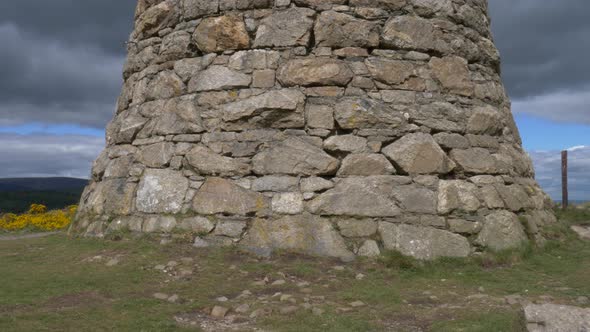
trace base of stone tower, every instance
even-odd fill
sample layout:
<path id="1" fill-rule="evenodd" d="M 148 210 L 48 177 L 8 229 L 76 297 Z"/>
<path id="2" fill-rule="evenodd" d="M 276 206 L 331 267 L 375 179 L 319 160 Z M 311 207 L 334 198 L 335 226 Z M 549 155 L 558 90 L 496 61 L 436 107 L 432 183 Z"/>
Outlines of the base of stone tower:
<path id="1" fill-rule="evenodd" d="M 107 181 L 89 186 L 83 196 L 81 209 L 71 231 L 86 236 L 101 237 L 124 232 L 159 234 L 165 236 L 182 234 L 195 240 L 195 246 L 235 246 L 260 256 L 268 257 L 276 250 L 352 260 L 356 256 L 379 256 L 383 251 L 394 250 L 419 259 L 430 260 L 442 257 L 466 257 L 484 250 L 496 251 L 518 247 L 529 241 L 539 245 L 543 243 L 540 228 L 557 221 L 550 208 L 551 203 L 540 189 L 532 185 L 530 180 L 522 179 L 521 183 L 506 184 L 501 177 L 474 177 L 467 181 L 455 180 L 439 180 L 435 177 L 379 176 L 339 179 L 275 177 L 234 180 L 213 177 L 205 179 L 199 188 L 185 190 L 175 201 L 174 194 L 179 192 L 179 184 L 169 181 L 170 177 L 147 176 L 138 184 L 121 181 Z M 145 204 L 179 206 L 183 212 L 175 214 L 132 213 L 117 215 L 105 213 L 123 206 L 141 206 Z M 99 208 L 103 214 L 89 213 L 86 204 L 91 204 L 93 209 Z M 128 197 L 137 197 L 131 205 L 126 198 L 125 190 L 131 190 Z M 293 186 L 305 189 L 295 192 Z M 175 184 L 166 188 L 166 183 Z"/>
<path id="2" fill-rule="evenodd" d="M 106 147 L 92 167 L 92 182 L 83 195 L 74 232 L 97 237 L 120 231 L 168 234 L 182 232 L 193 235 L 198 246 L 233 245 L 266 257 L 276 250 L 350 259 L 356 256 L 375 256 L 388 249 L 425 260 L 441 257 L 465 257 L 480 251 L 514 248 L 527 241 L 543 242 L 538 229 L 554 221 L 548 196 L 537 186 L 531 161 L 524 150 L 502 83 L 499 52 L 494 45 L 485 0 L 302 0 L 282 1 L 260 0 L 139 0 L 123 73 L 124 82 L 113 119 L 106 129 Z"/>

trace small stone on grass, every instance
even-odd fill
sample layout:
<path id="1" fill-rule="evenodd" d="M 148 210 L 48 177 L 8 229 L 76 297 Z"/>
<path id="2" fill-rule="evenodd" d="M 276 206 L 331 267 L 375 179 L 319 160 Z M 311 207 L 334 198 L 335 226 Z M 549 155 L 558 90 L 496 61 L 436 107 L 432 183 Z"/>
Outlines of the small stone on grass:
<path id="1" fill-rule="evenodd" d="M 213 318 L 220 319 L 224 318 L 227 313 L 228 313 L 229 309 L 221 306 L 216 306 L 212 308 L 211 315 Z"/>

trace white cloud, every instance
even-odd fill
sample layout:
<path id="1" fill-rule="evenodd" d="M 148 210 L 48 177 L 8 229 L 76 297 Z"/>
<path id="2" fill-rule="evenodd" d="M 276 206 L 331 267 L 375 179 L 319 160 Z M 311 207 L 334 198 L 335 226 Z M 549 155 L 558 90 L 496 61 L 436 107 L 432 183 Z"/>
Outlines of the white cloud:
<path id="1" fill-rule="evenodd" d="M 543 95 L 522 99 L 513 100 L 512 107 L 515 113 L 526 113 L 559 122 L 569 122 L 581 124 L 590 124 L 590 86 L 586 88 L 574 91 L 559 91 Z"/>
<path id="2" fill-rule="evenodd" d="M 97 137 L 74 135 L 30 135 L 0 134 L 0 157 L 0 177 L 40 177 L 59 176 L 85 178 L 89 177 L 92 162 L 104 147 L 104 139 Z"/>
<path id="3" fill-rule="evenodd" d="M 586 146 L 578 146 L 568 149 L 568 159 L 569 195 L 571 200 L 590 200 L 590 147 Z M 561 155 L 560 151 L 532 151 L 530 153 L 536 170 L 537 180 L 546 192 L 555 200 L 561 200 Z"/>

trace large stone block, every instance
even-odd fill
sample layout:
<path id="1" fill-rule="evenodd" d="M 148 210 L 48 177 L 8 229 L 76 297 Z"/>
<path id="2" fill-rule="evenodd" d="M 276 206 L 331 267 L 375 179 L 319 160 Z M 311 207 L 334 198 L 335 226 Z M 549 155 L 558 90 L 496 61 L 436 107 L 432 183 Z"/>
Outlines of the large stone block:
<path id="1" fill-rule="evenodd" d="M 524 244 L 527 240 L 527 236 L 525 233 L 524 228 L 517 215 L 508 211 L 498 211 L 486 216 L 483 227 L 476 240 L 476 243 L 487 248 L 497 251 L 516 248 Z"/>
<path id="2" fill-rule="evenodd" d="M 531 332 L 548 332 L 553 331 L 557 332 L 574 331 L 579 331 L 581 332 L 590 330 L 590 309 L 565 305 L 551 304 L 527 304 L 524 308 L 524 316 L 527 330 Z"/>
<path id="3" fill-rule="evenodd" d="M 398 178 L 391 176 L 374 176 L 372 177 L 362 177 L 346 178 L 339 181 L 334 188 L 320 195 L 309 203 L 308 208 L 313 214 L 327 215 L 350 216 L 379 217 L 392 217 L 400 214 L 401 210 L 397 205 L 392 195 L 393 189 L 399 185 Z"/>
<path id="4" fill-rule="evenodd" d="M 354 255 L 347 248 L 342 238 L 333 228 L 330 222 L 316 216 L 308 215 L 300 215 L 298 216 L 287 216 L 277 220 L 268 220 L 258 219 L 254 221 L 248 233 L 240 243 L 241 247 L 256 254 L 267 257 L 277 250 L 287 250 L 310 255 L 320 256 L 335 257 L 347 260 L 353 259 Z"/>
<path id="5" fill-rule="evenodd" d="M 278 71 L 278 80 L 285 86 L 322 86 L 326 85 L 345 86 L 353 79 L 353 73 L 346 63 L 340 60 L 327 58 L 307 58 L 305 59 L 298 59 L 292 60 L 281 66 Z"/>
<path id="6" fill-rule="evenodd" d="M 269 199 L 259 193 L 245 189 L 236 184 L 231 181 L 220 178 L 208 178 L 198 191 L 193 200 L 193 210 L 199 214 L 210 215 L 216 214 L 245 215 L 264 213 L 269 207 Z"/>
<path id="7" fill-rule="evenodd" d="M 254 47 L 280 47 L 303 46 L 308 46 L 313 25 L 315 12 L 307 8 L 301 8 L 293 7 L 283 11 L 278 11 L 260 21 L 260 25 L 256 33 L 256 37 L 254 43 Z"/>
<path id="8" fill-rule="evenodd" d="M 475 212 L 481 207 L 481 203 L 478 197 L 478 187 L 471 183 L 460 180 L 443 180 L 439 182 L 438 197 L 438 212 L 441 214 L 446 214 L 456 210 L 471 212 Z"/>
<path id="9" fill-rule="evenodd" d="M 465 172 L 477 174 L 494 174 L 498 173 L 495 160 L 487 149 L 479 148 L 472 148 L 463 150 L 455 149 L 451 151 L 450 156 Z"/>
<path id="10" fill-rule="evenodd" d="M 146 166 L 154 168 L 162 168 L 170 163 L 170 161 L 174 155 L 175 149 L 175 144 L 168 142 L 162 142 L 154 144 L 145 146 L 141 148 L 139 155 L 139 161 Z"/>
<path id="11" fill-rule="evenodd" d="M 180 213 L 189 185 L 189 181 L 179 172 L 170 170 L 148 169 L 144 173 L 139 184 L 137 192 L 136 205 L 138 211 L 146 213 L 159 213 L 163 214 L 176 213 Z"/>
<path id="12" fill-rule="evenodd" d="M 344 98 L 337 103 L 335 107 L 334 115 L 337 122 L 342 128 L 349 129 L 380 128 L 392 129 L 400 126 L 405 123 L 403 113 L 382 102 L 371 99 L 351 97 L 352 98 Z"/>
<path id="13" fill-rule="evenodd" d="M 471 80 L 467 60 L 457 56 L 449 56 L 442 58 L 433 58 L 430 62 L 430 67 L 431 67 L 435 77 L 439 80 L 443 88 L 447 89 L 450 92 L 465 96 L 473 96 L 475 86 Z"/>
<path id="14" fill-rule="evenodd" d="M 222 116 L 224 121 L 235 121 L 256 116 L 266 112 L 273 112 L 273 114 L 289 114 L 297 110 L 305 101 L 305 96 L 299 90 L 293 89 L 283 89 L 279 90 L 274 90 L 236 102 L 222 106 Z M 301 126 L 303 126 L 304 116 L 302 111 L 297 117 L 300 121 Z"/>
<path id="15" fill-rule="evenodd" d="M 212 66 L 207 69 L 197 74 L 189 83 L 189 91 L 194 92 L 216 90 L 225 90 L 235 88 L 239 88 L 248 87 L 252 81 L 252 76 L 232 70 L 224 66 Z"/>
<path id="16" fill-rule="evenodd" d="M 393 196 L 398 201 L 400 206 L 404 211 L 409 212 L 425 214 L 437 214 L 437 194 L 431 190 L 413 185 L 407 186 L 398 186 L 393 189 Z"/>
<path id="17" fill-rule="evenodd" d="M 323 146 L 325 150 L 335 152 L 363 152 L 367 151 L 367 139 L 353 135 L 342 135 L 338 136 L 332 136 L 325 140 Z"/>
<path id="18" fill-rule="evenodd" d="M 365 62 L 365 63 L 372 77 L 381 82 L 394 85 L 401 84 L 403 83 L 411 77 L 416 74 L 414 63 L 407 61 L 370 57 Z"/>
<path id="19" fill-rule="evenodd" d="M 227 50 L 234 50 L 248 48 L 250 43 L 250 39 L 245 26 L 243 18 L 241 15 L 228 14 L 223 16 L 206 18 L 202 20 L 196 29 L 193 38 L 200 50 L 206 53 L 219 52 Z"/>
<path id="20" fill-rule="evenodd" d="M 385 249 L 398 251 L 404 255 L 423 260 L 433 260 L 440 257 L 467 257 L 471 252 L 471 247 L 468 241 L 465 237 L 447 231 L 426 227 L 420 227 L 409 225 L 381 222 L 379 225 L 379 230 Z"/>
<path id="21" fill-rule="evenodd" d="M 315 25 L 314 31 L 316 46 L 321 47 L 332 47 L 336 48 L 351 47 L 373 48 L 379 46 L 379 25 L 375 22 L 358 19 L 350 15 L 333 11 L 324 11 L 318 18 Z"/>
<path id="22" fill-rule="evenodd" d="M 410 174 L 424 174 L 439 173 L 443 174 L 448 173 L 454 169 L 456 165 L 453 161 L 448 158 L 446 154 L 436 142 L 431 135 L 422 133 L 414 133 L 405 136 L 383 149 L 383 153 L 392 160 L 406 172 Z"/>
<path id="23" fill-rule="evenodd" d="M 300 138 L 293 137 L 281 142 L 268 149 L 261 152 L 253 158 L 253 171 L 257 174 L 263 175 L 268 174 L 307 175 L 314 175 L 333 174 L 337 171 L 339 164 L 339 160 L 329 155 L 320 148 Z"/>
<path id="24" fill-rule="evenodd" d="M 242 175 L 250 174 L 251 169 L 250 165 L 233 158 L 222 156 L 203 146 L 196 146 L 186 154 L 186 159 L 189 165 L 195 168 L 200 173 L 206 175 L 221 175 L 225 176 Z"/>
<path id="25" fill-rule="evenodd" d="M 450 46 L 446 43 L 442 37 L 442 32 L 429 20 L 414 16 L 396 16 L 389 20 L 384 26 L 382 34 L 382 44 L 386 47 L 397 49 L 408 49 L 422 51 L 435 51 L 441 53 L 447 53 L 451 50 Z"/>
<path id="26" fill-rule="evenodd" d="M 337 174 L 339 176 L 361 176 L 384 175 L 395 174 L 395 169 L 392 164 L 388 161 L 386 157 L 381 154 L 372 154 L 362 153 L 360 154 L 350 154 L 343 159 L 342 164 Z"/>
<path id="27" fill-rule="evenodd" d="M 136 19 L 135 29 L 132 34 L 133 38 L 149 37 L 155 34 L 162 29 L 177 22 L 178 16 L 174 2 L 171 0 L 162 1 L 156 5 L 148 8 L 140 14 Z"/>
<path id="28" fill-rule="evenodd" d="M 189 19 L 193 19 L 218 13 L 219 9 L 219 0 L 181 0 L 181 3 L 185 18 Z"/>

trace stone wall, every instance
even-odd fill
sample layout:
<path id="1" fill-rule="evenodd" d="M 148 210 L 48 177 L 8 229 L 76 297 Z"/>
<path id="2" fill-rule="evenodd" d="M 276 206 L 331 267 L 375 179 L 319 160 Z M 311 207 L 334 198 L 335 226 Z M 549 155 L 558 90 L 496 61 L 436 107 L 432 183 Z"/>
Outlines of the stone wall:
<path id="1" fill-rule="evenodd" d="M 126 229 L 146 233 L 193 233 L 196 246 L 235 245 L 265 256 L 278 249 L 350 259 L 355 255 L 374 256 L 385 250 L 394 250 L 426 260 L 442 256 L 466 256 L 487 247 L 495 250 L 514 247 L 526 240 L 543 241 L 538 228 L 555 220 L 549 209 L 551 202 L 535 181 L 531 161 L 523 150 L 500 77 L 500 59 L 491 37 L 486 0 L 139 0 L 124 73 L 125 80 L 115 116 L 107 129 L 107 147 L 94 164 L 91 183 L 84 193 L 74 231 L 95 237 Z"/>

